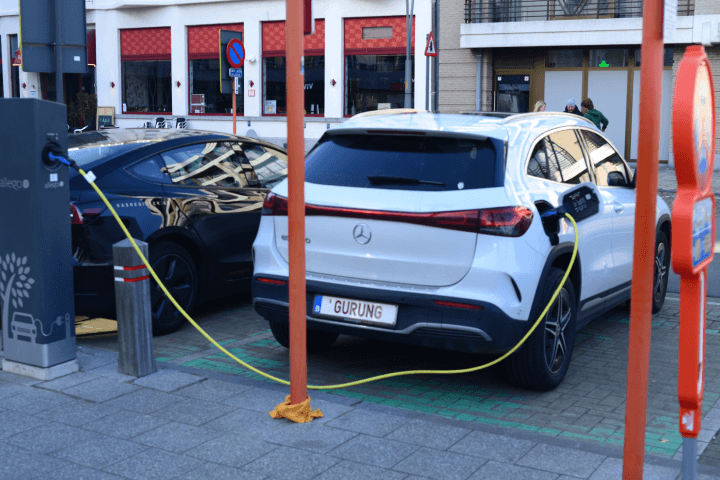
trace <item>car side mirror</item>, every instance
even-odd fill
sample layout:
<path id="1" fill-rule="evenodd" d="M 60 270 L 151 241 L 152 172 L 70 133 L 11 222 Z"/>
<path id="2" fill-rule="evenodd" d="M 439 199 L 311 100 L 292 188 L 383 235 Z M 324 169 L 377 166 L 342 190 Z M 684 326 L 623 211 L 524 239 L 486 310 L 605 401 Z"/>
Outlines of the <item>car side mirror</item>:
<path id="1" fill-rule="evenodd" d="M 627 186 L 627 182 L 624 175 L 620 172 L 609 172 L 607 178 L 608 186 L 612 186 L 621 187 Z"/>
<path id="2" fill-rule="evenodd" d="M 637 177 L 637 168 L 635 168 L 633 174 L 633 178 L 631 183 L 631 187 L 634 188 L 636 188 L 637 182 L 636 183 Z"/>

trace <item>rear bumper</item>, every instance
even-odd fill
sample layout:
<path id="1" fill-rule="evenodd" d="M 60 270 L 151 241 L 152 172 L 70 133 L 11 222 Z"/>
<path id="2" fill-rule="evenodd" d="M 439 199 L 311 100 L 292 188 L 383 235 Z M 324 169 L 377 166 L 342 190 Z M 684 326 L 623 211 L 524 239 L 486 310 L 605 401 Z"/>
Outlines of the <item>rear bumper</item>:
<path id="1" fill-rule="evenodd" d="M 529 329 L 529 322 L 512 319 L 493 304 L 424 294 L 391 291 L 325 283 L 309 280 L 307 284 L 306 315 L 308 328 L 385 341 L 395 341 L 462 352 L 496 354 L 504 353 L 511 349 Z M 383 327 L 354 323 L 316 314 L 311 309 L 317 294 L 365 300 L 398 305 L 398 314 L 395 327 Z M 256 275 L 252 282 L 252 295 L 254 307 L 259 314 L 269 321 L 288 323 L 288 286 L 259 282 Z M 482 310 L 438 306 L 434 300 L 468 303 L 481 306 Z M 261 275 L 265 278 L 287 281 L 286 277 Z"/>

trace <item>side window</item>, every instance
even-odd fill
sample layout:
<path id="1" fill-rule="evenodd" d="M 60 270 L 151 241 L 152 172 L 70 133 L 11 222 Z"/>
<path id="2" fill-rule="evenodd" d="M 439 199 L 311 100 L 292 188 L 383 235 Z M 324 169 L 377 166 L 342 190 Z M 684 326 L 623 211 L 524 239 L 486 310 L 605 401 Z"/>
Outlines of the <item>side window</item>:
<path id="1" fill-rule="evenodd" d="M 529 175 L 561 183 L 574 184 L 579 184 L 590 180 L 588 169 L 580 145 L 578 134 L 573 128 L 549 134 L 538 143 L 532 153 L 527 172 Z"/>
<path id="2" fill-rule="evenodd" d="M 614 186 L 627 187 L 631 185 L 632 179 L 632 175 L 620 156 L 608 141 L 599 135 L 590 131 L 583 131 L 590 159 L 594 167 L 597 186 Z"/>
<path id="3" fill-rule="evenodd" d="M 285 178 L 288 172 L 287 155 L 279 151 L 256 144 L 246 143 L 242 145 L 242 149 L 251 166 L 257 181 L 265 188 L 271 188 Z"/>
<path id="4" fill-rule="evenodd" d="M 234 187 L 259 186 L 257 179 L 252 172 L 252 168 L 244 154 L 241 144 L 233 142 L 209 142 L 209 143 L 186 146 L 160 154 L 165 166 L 163 171 L 169 175 L 172 183 L 190 186 L 215 187 Z"/>
<path id="5" fill-rule="evenodd" d="M 164 171 L 165 165 L 159 155 L 137 162 L 128 167 L 127 166 L 127 171 L 134 176 L 149 182 L 167 184 L 171 183 L 169 176 Z"/>

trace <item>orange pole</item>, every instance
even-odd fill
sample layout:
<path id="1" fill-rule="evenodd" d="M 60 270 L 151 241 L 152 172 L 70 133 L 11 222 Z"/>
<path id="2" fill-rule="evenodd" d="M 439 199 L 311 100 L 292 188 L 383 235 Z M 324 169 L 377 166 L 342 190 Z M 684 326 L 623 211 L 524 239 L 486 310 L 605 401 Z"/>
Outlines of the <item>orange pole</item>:
<path id="1" fill-rule="evenodd" d="M 634 234 L 634 251 L 632 285 L 631 293 L 632 297 L 629 339 L 624 452 L 623 478 L 627 480 L 642 480 L 643 472 L 651 330 L 655 239 L 656 202 L 658 173 L 658 154 L 660 130 L 663 58 L 663 0 L 643 0 L 643 15 L 640 113 L 639 125 L 640 137 L 638 154 L 635 225 Z"/>
<path id="2" fill-rule="evenodd" d="M 290 404 L 298 404 L 307 400 L 306 312 L 305 216 L 304 183 L 305 179 L 304 160 L 304 75 L 300 68 L 304 42 L 303 31 L 303 0 L 286 0 L 286 84 L 289 173 L 288 177 L 289 185 L 288 209 L 289 223 L 289 311 L 290 333 Z"/>

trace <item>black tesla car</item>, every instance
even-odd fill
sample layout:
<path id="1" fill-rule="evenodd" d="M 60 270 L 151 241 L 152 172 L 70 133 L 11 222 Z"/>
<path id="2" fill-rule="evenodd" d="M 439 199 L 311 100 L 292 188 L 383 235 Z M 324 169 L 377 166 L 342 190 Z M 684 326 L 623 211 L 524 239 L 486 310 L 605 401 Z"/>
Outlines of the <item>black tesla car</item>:
<path id="1" fill-rule="evenodd" d="M 69 136 L 68 154 L 82 169 L 95 173 L 97 186 L 103 191 L 134 238 L 148 242 L 151 265 L 171 293 L 186 310 L 191 311 L 199 302 L 249 288 L 253 271 L 252 246 L 258 229 L 264 197 L 272 186 L 281 181 L 287 175 L 287 156 L 285 151 L 271 144 L 254 139 L 226 134 L 178 129 L 112 129 Z M 75 305 L 77 315 L 113 314 L 115 307 L 112 245 L 126 237 L 110 212 L 92 188 L 77 172 L 71 171 L 70 183 Z M 185 320 L 153 281 L 151 291 L 153 328 L 154 334 L 166 334 L 179 329 Z"/>

